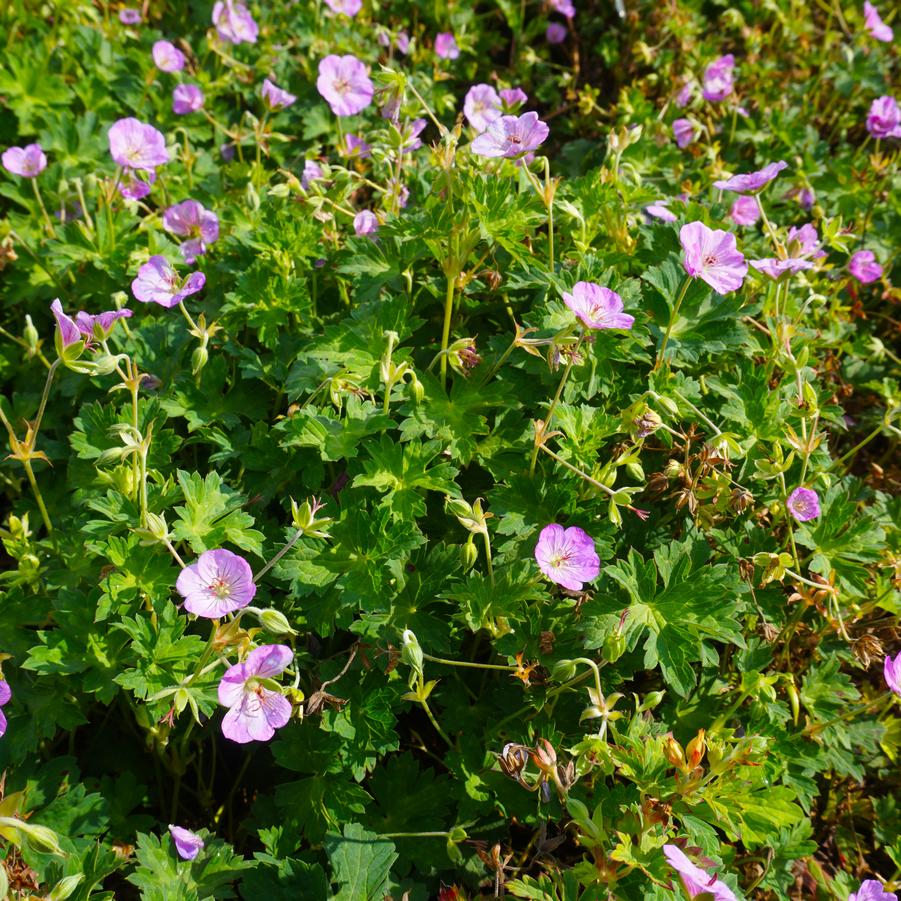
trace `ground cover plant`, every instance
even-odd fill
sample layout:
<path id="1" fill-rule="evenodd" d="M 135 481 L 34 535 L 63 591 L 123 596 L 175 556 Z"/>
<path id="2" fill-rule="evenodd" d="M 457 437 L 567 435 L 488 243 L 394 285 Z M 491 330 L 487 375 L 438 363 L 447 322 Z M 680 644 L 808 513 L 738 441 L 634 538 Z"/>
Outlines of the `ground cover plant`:
<path id="1" fill-rule="evenodd" d="M 4 432 L 0 646 L 0 894 L 17 899 L 468 899 L 895 899 L 901 886 L 901 508 L 898 272 L 898 56 L 892 4 L 614 0 L 294 0 L 148 0 L 133 8 L 100 0 L 10 0 L 0 8 L 0 373 Z"/>

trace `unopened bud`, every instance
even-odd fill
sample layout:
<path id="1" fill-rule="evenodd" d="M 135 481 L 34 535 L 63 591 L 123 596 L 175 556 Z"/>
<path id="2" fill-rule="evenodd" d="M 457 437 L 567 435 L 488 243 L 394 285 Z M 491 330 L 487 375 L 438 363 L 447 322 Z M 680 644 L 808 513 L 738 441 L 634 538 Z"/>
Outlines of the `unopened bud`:
<path id="1" fill-rule="evenodd" d="M 48 901 L 66 901 L 75 891 L 84 879 L 84 874 L 76 874 L 65 877 L 58 882 L 48 897 Z"/>
<path id="2" fill-rule="evenodd" d="M 678 460 L 674 459 L 670 459 L 667 463 L 664 469 L 664 474 L 670 479 L 674 479 L 680 477 L 683 471 L 683 464 Z"/>
<path id="3" fill-rule="evenodd" d="M 550 677 L 552 681 L 559 682 L 565 682 L 574 678 L 577 671 L 577 667 L 575 662 L 569 659 L 564 659 L 556 662 L 551 671 Z"/>
<path id="4" fill-rule="evenodd" d="M 604 657 L 611 663 L 615 662 L 622 656 L 626 649 L 626 638 L 618 629 L 606 637 L 603 646 Z"/>
<path id="5" fill-rule="evenodd" d="M 462 563 L 464 573 L 469 571 L 475 564 L 478 558 L 478 550 L 471 539 L 462 545 L 461 552 Z"/>
<path id="6" fill-rule="evenodd" d="M 424 386 L 416 376 L 417 375 L 411 373 L 411 378 L 409 386 L 413 399 L 416 404 L 422 403 L 425 395 L 425 390 Z"/>
<path id="7" fill-rule="evenodd" d="M 148 512 L 146 516 L 146 528 L 149 533 L 160 542 L 165 542 L 169 540 L 169 533 L 166 521 L 164 515 L 152 513 Z"/>
<path id="8" fill-rule="evenodd" d="M 686 767 L 686 763 L 684 751 L 679 743 L 672 735 L 667 735 L 664 741 L 663 752 L 664 756 L 669 763 L 679 769 L 684 771 Z"/>
<path id="9" fill-rule="evenodd" d="M 685 750 L 688 760 L 688 767 L 692 770 L 699 766 L 704 756 L 706 750 L 705 729 L 700 729 L 696 737 L 690 740 Z"/>
<path id="10" fill-rule="evenodd" d="M 37 352 L 39 340 L 39 334 L 31 319 L 30 315 L 25 315 L 26 324 L 23 333 L 23 337 L 28 347 L 29 354 L 33 355 Z"/>
<path id="11" fill-rule="evenodd" d="M 261 625 L 265 631 L 274 636 L 294 636 L 298 634 L 296 630 L 292 628 L 286 616 L 281 612 L 273 608 L 267 608 L 260 611 L 258 618 Z"/>
<path id="12" fill-rule="evenodd" d="M 206 365 L 209 359 L 209 353 L 206 347 L 202 345 L 195 348 L 192 354 L 192 374 L 195 375 L 199 374 Z"/>

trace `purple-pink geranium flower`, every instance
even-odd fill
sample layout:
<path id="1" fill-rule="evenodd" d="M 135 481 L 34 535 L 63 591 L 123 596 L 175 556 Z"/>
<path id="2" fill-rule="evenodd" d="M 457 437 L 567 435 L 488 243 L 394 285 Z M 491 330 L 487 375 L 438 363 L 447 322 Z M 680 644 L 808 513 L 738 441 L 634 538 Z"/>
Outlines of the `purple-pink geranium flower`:
<path id="1" fill-rule="evenodd" d="M 0 708 L 4 706 L 10 701 L 12 694 L 9 684 L 4 680 L 0 680 Z M 0 710 L 0 738 L 6 733 L 8 724 L 6 717 L 1 708 Z"/>
<path id="2" fill-rule="evenodd" d="M 884 676 L 889 689 L 894 693 L 901 697 L 901 653 L 900 651 L 893 661 L 889 655 L 886 656 L 884 666 Z"/>
<path id="3" fill-rule="evenodd" d="M 742 195 L 735 200 L 730 210 L 729 217 L 734 224 L 742 226 L 752 226 L 760 219 L 761 213 L 759 204 L 756 197 Z"/>
<path id="4" fill-rule="evenodd" d="M 757 193 L 777 177 L 780 172 L 787 168 L 787 162 L 780 161 L 766 165 L 763 169 L 753 172 L 736 175 L 724 180 L 713 182 L 716 188 L 742 194 L 750 194 Z"/>
<path id="5" fill-rule="evenodd" d="M 200 836 L 184 828 L 170 824 L 168 828 L 177 852 L 180 857 L 185 860 L 192 860 L 196 858 L 199 852 L 204 846 L 204 841 Z"/>
<path id="6" fill-rule="evenodd" d="M 665 205 L 670 201 L 664 200 L 660 200 L 645 207 L 644 212 L 648 217 L 661 220 L 668 223 L 677 221 L 677 216 Z"/>
<path id="7" fill-rule="evenodd" d="M 325 0 L 326 5 L 334 12 L 352 17 L 359 13 L 362 7 L 362 0 Z"/>
<path id="8" fill-rule="evenodd" d="M 520 116 L 503 116 L 488 125 L 487 130 L 474 139 L 471 145 L 472 152 L 478 155 L 491 158 L 515 158 L 535 150 L 545 141 L 549 133 L 548 125 L 540 120 L 536 112 L 528 112 Z"/>
<path id="9" fill-rule="evenodd" d="M 419 136 L 425 128 L 427 124 L 427 120 L 423 118 L 418 118 L 407 124 L 400 130 L 401 140 L 401 145 L 400 149 L 401 153 L 407 153 L 412 152 L 422 147 L 422 141 Z"/>
<path id="10" fill-rule="evenodd" d="M 901 109 L 895 99 L 889 95 L 885 95 L 874 100 L 871 105 L 866 120 L 866 128 L 873 137 L 878 139 L 895 138 L 901 138 Z"/>
<path id="11" fill-rule="evenodd" d="M 141 122 L 134 118 L 130 117 L 118 120 L 109 128 L 108 137 L 111 156 L 117 164 L 128 169 L 152 170 L 170 161 L 163 134 L 152 126 Z"/>
<path id="12" fill-rule="evenodd" d="M 571 292 L 563 292 L 564 304 L 573 311 L 586 327 L 593 329 L 630 329 L 634 323 L 634 317 L 623 312 L 624 305 L 619 294 L 607 288 L 592 282 L 580 281 L 575 284 Z"/>
<path id="13" fill-rule="evenodd" d="M 22 147 L 12 146 L 2 153 L 2 163 L 4 168 L 12 174 L 27 178 L 34 178 L 47 167 L 47 159 L 39 143 L 33 143 Z"/>
<path id="14" fill-rule="evenodd" d="M 332 54 L 324 58 L 319 64 L 318 71 L 317 88 L 320 94 L 329 104 L 334 114 L 340 116 L 354 115 L 367 107 L 372 100 L 374 89 L 364 64 L 352 54 L 341 56 Z"/>
<path id="15" fill-rule="evenodd" d="M 186 83 L 177 85 L 173 90 L 172 101 L 172 108 L 174 113 L 178 115 L 185 115 L 195 112 L 203 107 L 204 103 L 204 96 L 202 91 L 197 85 Z"/>
<path id="16" fill-rule="evenodd" d="M 264 104 L 268 110 L 275 112 L 282 110 L 294 104 L 296 100 L 296 96 L 281 88 L 274 84 L 270 79 L 266 78 L 263 82 L 261 93 Z"/>
<path id="17" fill-rule="evenodd" d="M 787 242 L 790 254 L 801 259 L 818 259 L 826 256 L 826 251 L 822 249 L 816 227 L 810 222 L 798 228 L 794 227 L 789 227 Z"/>
<path id="18" fill-rule="evenodd" d="M 155 255 L 139 268 L 137 277 L 132 282 L 132 293 L 137 300 L 146 303 L 155 303 L 168 308 L 176 306 L 187 297 L 196 293 L 202 289 L 205 283 L 205 275 L 201 272 L 193 272 L 183 279 L 162 255 Z"/>
<path id="19" fill-rule="evenodd" d="M 561 23 L 555 22 L 550 22 L 546 28 L 545 37 L 548 43 L 554 45 L 562 44 L 566 39 L 568 32 L 566 26 Z"/>
<path id="20" fill-rule="evenodd" d="M 377 233 L 379 226 L 378 218 L 371 210 L 362 210 L 355 215 L 353 223 L 356 236 L 371 236 Z"/>
<path id="21" fill-rule="evenodd" d="M 734 91 L 734 70 L 735 60 L 733 54 L 727 54 L 717 59 L 707 67 L 703 75 L 702 92 L 704 99 L 714 102 L 722 101 Z"/>
<path id="22" fill-rule="evenodd" d="M 798 486 L 789 496 L 787 500 L 787 507 L 790 514 L 799 522 L 805 522 L 819 517 L 821 513 L 817 491 Z"/>
<path id="23" fill-rule="evenodd" d="M 883 269 L 876 259 L 874 253 L 868 250 L 861 250 L 852 255 L 848 264 L 848 270 L 857 280 L 863 284 L 868 284 L 878 280 L 883 275 Z"/>
<path id="24" fill-rule="evenodd" d="M 735 236 L 728 232 L 710 229 L 701 222 L 697 221 L 682 226 L 680 233 L 680 242 L 684 252 L 683 263 L 686 272 L 693 277 L 699 277 L 721 295 L 740 289 L 748 268 L 743 255 L 737 248 Z"/>
<path id="25" fill-rule="evenodd" d="M 750 261 L 750 266 L 775 280 L 779 280 L 786 275 L 814 268 L 814 264 L 808 260 L 792 257 L 784 259 L 778 258 L 768 258 Z"/>
<path id="26" fill-rule="evenodd" d="M 849 895 L 848 901 L 898 901 L 897 894 L 885 891 L 882 883 L 877 880 L 864 880 L 858 891 Z"/>
<path id="27" fill-rule="evenodd" d="M 408 53 L 410 45 L 410 39 L 408 34 L 404 29 L 403 31 L 398 32 L 394 39 L 394 43 L 396 48 L 400 53 L 405 55 Z"/>
<path id="28" fill-rule="evenodd" d="M 580 591 L 584 582 L 589 582 L 596 578 L 600 570 L 600 560 L 596 552 L 593 539 L 582 529 L 578 527 L 565 528 L 557 524 L 551 524 L 542 529 L 534 553 L 536 561 L 542 573 L 553 582 L 569 590 Z"/>
<path id="29" fill-rule="evenodd" d="M 186 61 L 184 53 L 167 40 L 159 40 L 153 44 L 152 51 L 152 56 L 154 63 L 159 70 L 164 72 L 171 73 L 180 71 L 185 68 Z"/>
<path id="30" fill-rule="evenodd" d="M 118 190 L 121 196 L 129 200 L 140 200 L 147 196 L 156 180 L 156 170 L 140 170 L 124 169 L 118 184 Z"/>
<path id="31" fill-rule="evenodd" d="M 229 708 L 222 722 L 222 731 L 226 738 L 242 744 L 254 741 L 266 741 L 272 738 L 276 730 L 287 724 L 291 714 L 291 704 L 282 694 L 266 686 L 265 682 L 280 674 L 289 666 L 293 659 L 293 652 L 286 645 L 265 645 L 252 650 L 243 662 L 229 668 L 221 679 L 218 689 L 219 703 Z"/>
<path id="32" fill-rule="evenodd" d="M 572 0 L 549 0 L 550 5 L 553 10 L 569 19 L 573 18 L 576 14 L 576 10 Z"/>
<path id="33" fill-rule="evenodd" d="M 195 562 L 183 568 L 176 581 L 176 589 L 184 599 L 184 606 L 187 611 L 201 617 L 217 619 L 247 606 L 255 595 L 256 589 L 251 568 L 244 558 L 225 549 L 207 550 L 199 556 Z"/>
<path id="34" fill-rule="evenodd" d="M 76 312 L 74 320 L 65 313 L 58 297 L 51 304 L 51 309 L 57 324 L 56 336 L 57 350 L 64 349 L 82 340 L 88 345 L 97 340 L 105 340 L 109 335 L 117 319 L 132 317 L 132 312 L 128 309 L 109 311 L 98 314 L 89 314 L 83 311 Z"/>
<path id="35" fill-rule="evenodd" d="M 674 101 L 677 107 L 683 108 L 689 104 L 693 98 L 695 90 L 694 84 L 691 80 L 687 80 L 680 89 L 675 98 Z"/>
<path id="36" fill-rule="evenodd" d="M 305 190 L 309 187 L 310 183 L 316 180 L 321 180 L 324 176 L 322 168 L 319 164 L 312 160 L 305 160 L 304 167 L 301 177 L 301 187 Z"/>
<path id="37" fill-rule="evenodd" d="M 234 0 L 217 0 L 212 10 L 212 22 L 216 26 L 219 37 L 234 44 L 249 43 L 256 43 L 258 36 L 258 27 L 247 7 L 241 2 Z"/>
<path id="38" fill-rule="evenodd" d="M 140 10 L 132 8 L 124 8 L 119 11 L 118 17 L 121 23 L 127 25 L 136 25 L 140 23 L 142 19 Z"/>
<path id="39" fill-rule="evenodd" d="M 479 133 L 484 132 L 490 124 L 500 118 L 502 114 L 502 101 L 494 88 L 487 84 L 476 84 L 469 89 L 464 99 L 464 115 L 471 126 Z"/>
<path id="40" fill-rule="evenodd" d="M 499 94 L 503 107 L 504 113 L 513 113 L 528 100 L 528 95 L 519 87 L 502 89 Z"/>
<path id="41" fill-rule="evenodd" d="M 180 249 L 186 264 L 191 265 L 196 261 L 197 256 L 204 254 L 208 246 L 219 238 L 219 220 L 215 213 L 205 208 L 197 201 L 189 199 L 169 207 L 163 215 L 163 227 L 167 232 L 189 239 L 181 244 Z"/>
<path id="42" fill-rule="evenodd" d="M 693 863 L 678 846 L 671 844 L 665 844 L 662 849 L 669 865 L 678 873 L 689 897 L 693 898 L 706 893 L 716 901 L 737 901 L 736 897 L 730 888 L 720 879 Z"/>
<path id="43" fill-rule="evenodd" d="M 343 146 L 339 146 L 339 153 L 343 156 L 349 159 L 365 159 L 371 157 L 371 146 L 357 134 L 349 133 L 344 136 Z"/>
<path id="44" fill-rule="evenodd" d="M 673 132 L 677 145 L 680 149 L 684 148 L 691 144 L 696 138 L 696 131 L 694 123 L 690 120 L 686 118 L 679 118 L 674 121 L 672 125 Z"/>
<path id="45" fill-rule="evenodd" d="M 439 58 L 455 60 L 459 57 L 460 51 L 454 36 L 452 32 L 441 32 L 436 35 L 434 46 L 435 53 Z"/>
<path id="46" fill-rule="evenodd" d="M 864 2 L 864 16 L 865 26 L 871 36 L 876 40 L 883 42 L 891 42 L 893 39 L 893 29 L 883 22 L 876 7 L 872 4 L 868 2 Z"/>

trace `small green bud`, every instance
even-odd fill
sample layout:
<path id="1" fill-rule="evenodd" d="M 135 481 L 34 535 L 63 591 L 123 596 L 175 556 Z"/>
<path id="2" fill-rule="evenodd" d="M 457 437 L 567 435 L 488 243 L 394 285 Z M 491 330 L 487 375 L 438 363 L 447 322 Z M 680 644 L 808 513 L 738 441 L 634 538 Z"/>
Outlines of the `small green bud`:
<path id="1" fill-rule="evenodd" d="M 30 315 L 25 315 L 26 324 L 23 333 L 23 337 L 28 347 L 29 355 L 33 355 L 38 351 L 39 338 L 39 334 L 31 319 Z"/>
<path id="2" fill-rule="evenodd" d="M 72 875 L 65 877 L 55 886 L 48 897 L 48 901 L 66 901 L 75 891 L 84 879 L 84 874 L 80 874 Z"/>
<path id="3" fill-rule="evenodd" d="M 614 663 L 622 656 L 626 649 L 626 638 L 618 629 L 608 636 L 604 642 L 603 647 L 604 656 L 609 662 Z"/>
<path id="4" fill-rule="evenodd" d="M 146 518 L 146 523 L 147 529 L 153 537 L 162 542 L 169 540 L 169 534 L 167 524 L 164 515 L 148 512 Z"/>
<path id="5" fill-rule="evenodd" d="M 551 681 L 560 682 L 565 682 L 574 678 L 577 671 L 577 666 L 575 662 L 569 659 L 564 659 L 556 662 L 551 671 L 550 677 Z"/>
<path id="6" fill-rule="evenodd" d="M 192 354 L 192 374 L 195 375 L 199 374 L 206 365 L 209 359 L 209 353 L 206 347 L 202 345 L 195 348 Z"/>
<path id="7" fill-rule="evenodd" d="M 294 636 L 299 634 L 296 630 L 292 628 L 286 616 L 281 612 L 273 608 L 267 608 L 260 611 L 258 618 L 261 625 L 265 631 L 274 636 Z"/>
<path id="8" fill-rule="evenodd" d="M 462 563 L 464 572 L 468 572 L 475 564 L 478 558 L 478 551 L 471 539 L 462 545 L 461 552 Z"/>

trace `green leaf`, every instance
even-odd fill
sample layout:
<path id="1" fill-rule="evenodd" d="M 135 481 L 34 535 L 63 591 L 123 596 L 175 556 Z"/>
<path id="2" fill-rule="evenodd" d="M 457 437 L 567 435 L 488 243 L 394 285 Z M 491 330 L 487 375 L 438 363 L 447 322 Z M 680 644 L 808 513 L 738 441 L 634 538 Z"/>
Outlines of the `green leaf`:
<path id="1" fill-rule="evenodd" d="M 333 872 L 333 882 L 339 886 L 333 901 L 381 901 L 391 868 L 397 856 L 393 843 L 386 839 L 380 839 L 375 833 L 369 832 L 356 822 L 344 825 L 343 834 L 328 833 L 325 838 L 325 845 Z"/>

